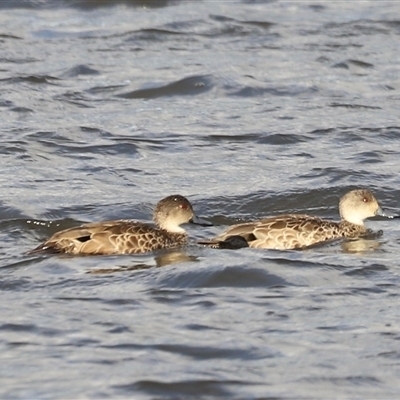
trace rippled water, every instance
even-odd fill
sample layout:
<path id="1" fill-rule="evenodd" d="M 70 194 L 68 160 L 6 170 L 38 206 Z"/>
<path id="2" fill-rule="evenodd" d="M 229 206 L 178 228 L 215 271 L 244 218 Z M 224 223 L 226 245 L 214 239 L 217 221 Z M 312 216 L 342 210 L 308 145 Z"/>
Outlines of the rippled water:
<path id="1" fill-rule="evenodd" d="M 156 1 L 44 0 L 9 0 L 0 2 L 0 53 L 1 167 L 0 228 L 1 350 L 0 397 L 10 399 L 134 398 L 138 399 L 397 398 L 400 391 L 399 261 L 400 239 L 399 220 L 369 220 L 369 227 L 385 232 L 380 239 L 328 244 L 301 252 L 241 249 L 237 251 L 207 249 L 191 244 L 188 248 L 133 257 L 32 257 L 25 254 L 50 234 L 83 221 L 122 218 L 149 220 L 155 203 L 168 194 L 181 193 L 191 200 L 197 213 L 214 224 L 211 228 L 188 227 L 192 239 L 210 237 L 237 221 L 285 212 L 305 212 L 336 219 L 338 197 L 351 188 L 362 186 L 373 190 L 386 210 L 399 212 L 400 103 L 399 6 L 397 2 Z"/>

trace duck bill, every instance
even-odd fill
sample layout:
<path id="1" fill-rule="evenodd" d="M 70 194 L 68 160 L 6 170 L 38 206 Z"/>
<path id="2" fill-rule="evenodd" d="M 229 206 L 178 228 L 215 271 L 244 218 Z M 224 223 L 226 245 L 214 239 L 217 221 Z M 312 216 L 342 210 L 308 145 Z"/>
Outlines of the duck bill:
<path id="1" fill-rule="evenodd" d="M 202 226 L 213 226 L 213 224 L 209 222 L 195 216 L 194 216 L 189 220 L 189 224 L 190 223 Z"/>
<path id="2" fill-rule="evenodd" d="M 376 216 L 380 216 L 382 217 L 391 219 L 396 218 L 400 218 L 400 215 L 395 215 L 388 213 L 384 212 L 380 206 L 375 213 Z"/>

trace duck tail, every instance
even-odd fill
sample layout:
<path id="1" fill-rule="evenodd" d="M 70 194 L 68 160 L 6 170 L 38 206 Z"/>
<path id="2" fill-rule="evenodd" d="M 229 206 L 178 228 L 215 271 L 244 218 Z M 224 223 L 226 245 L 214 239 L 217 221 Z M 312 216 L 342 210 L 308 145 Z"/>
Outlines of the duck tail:
<path id="1" fill-rule="evenodd" d="M 31 250 L 26 253 L 28 255 L 34 255 L 46 253 L 47 254 L 57 254 L 61 251 L 57 248 L 56 243 L 52 242 L 46 242 L 41 244 L 35 248 Z"/>
<path id="2" fill-rule="evenodd" d="M 218 240 L 200 241 L 196 242 L 199 244 L 216 249 L 230 249 L 234 250 L 246 247 L 249 247 L 249 243 L 247 242 L 245 238 L 239 235 L 234 235 L 229 237 L 224 240 Z"/>

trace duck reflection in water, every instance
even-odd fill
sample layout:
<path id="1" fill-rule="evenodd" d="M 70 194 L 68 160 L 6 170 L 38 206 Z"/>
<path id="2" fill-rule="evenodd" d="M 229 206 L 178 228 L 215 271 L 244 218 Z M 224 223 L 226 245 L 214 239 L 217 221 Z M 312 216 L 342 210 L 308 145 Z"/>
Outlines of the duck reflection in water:
<path id="1" fill-rule="evenodd" d="M 158 268 L 180 263 L 187 262 L 191 262 L 198 261 L 198 257 L 188 254 L 183 251 L 173 250 L 164 250 L 159 252 L 154 258 L 155 264 L 148 262 L 141 262 L 128 265 L 120 265 L 115 267 L 109 268 L 95 268 L 91 269 L 86 273 L 93 274 L 106 274 L 122 272 L 129 271 L 133 271 L 144 270 L 152 268 Z"/>

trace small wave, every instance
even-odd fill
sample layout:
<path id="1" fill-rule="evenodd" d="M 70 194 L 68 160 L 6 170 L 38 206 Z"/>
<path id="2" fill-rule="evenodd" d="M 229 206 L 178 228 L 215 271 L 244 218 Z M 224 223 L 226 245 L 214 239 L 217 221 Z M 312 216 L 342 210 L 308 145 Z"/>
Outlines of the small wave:
<path id="1" fill-rule="evenodd" d="M 215 396 L 224 396 L 224 398 L 237 398 L 237 393 L 235 387 L 239 388 L 251 384 L 248 382 L 240 381 L 210 380 L 199 379 L 197 380 L 167 382 L 148 380 L 140 380 L 130 384 L 120 385 L 115 385 L 113 388 L 126 394 L 129 393 L 145 392 L 154 396 L 160 396 L 164 399 L 181 399 L 190 397 L 191 398 L 205 398 L 205 396 L 215 398 Z M 232 391 L 228 390 L 226 386 L 234 386 Z"/>
<path id="2" fill-rule="evenodd" d="M 119 4 L 134 7 L 159 8 L 164 7 L 177 2 L 177 0 L 2 0 L 0 3 L 0 9 L 11 9 L 15 8 L 34 9 L 44 9 L 65 8 L 67 7 L 83 9 L 91 9 L 115 6 Z"/>
<path id="3" fill-rule="evenodd" d="M 98 70 L 91 68 L 86 65 L 81 64 L 69 69 L 61 75 L 64 77 L 72 78 L 75 77 L 82 75 L 99 75 L 100 73 Z"/>
<path id="4" fill-rule="evenodd" d="M 261 268 L 250 267 L 246 266 L 229 266 L 222 268 L 215 269 L 187 270 L 182 270 L 175 274 L 169 274 L 165 276 L 161 276 L 158 284 L 162 287 L 185 288 L 190 287 L 194 288 L 205 287 L 209 288 L 214 287 L 236 287 L 240 288 L 255 287 L 278 287 L 292 285 L 282 278 L 267 271 Z"/>
<path id="5" fill-rule="evenodd" d="M 145 89 L 136 90 L 118 95 L 118 97 L 129 99 L 152 99 L 161 97 L 180 96 L 186 96 L 188 95 L 193 96 L 201 94 L 212 89 L 214 85 L 209 74 L 204 76 L 194 76 L 175 81 L 166 85 Z"/>
<path id="6" fill-rule="evenodd" d="M 18 83 L 41 84 L 54 84 L 54 82 L 60 80 L 57 78 L 52 76 L 46 75 L 28 75 L 24 76 L 20 76 L 9 78 L 4 79 L 1 81 L 5 82 Z"/>
<path id="7" fill-rule="evenodd" d="M 280 87 L 262 87 L 246 86 L 229 94 L 232 96 L 247 97 L 256 97 L 268 95 L 279 96 L 295 96 L 307 94 L 315 94 L 319 89 L 315 86 L 304 86 L 292 85 L 294 86 Z"/>

